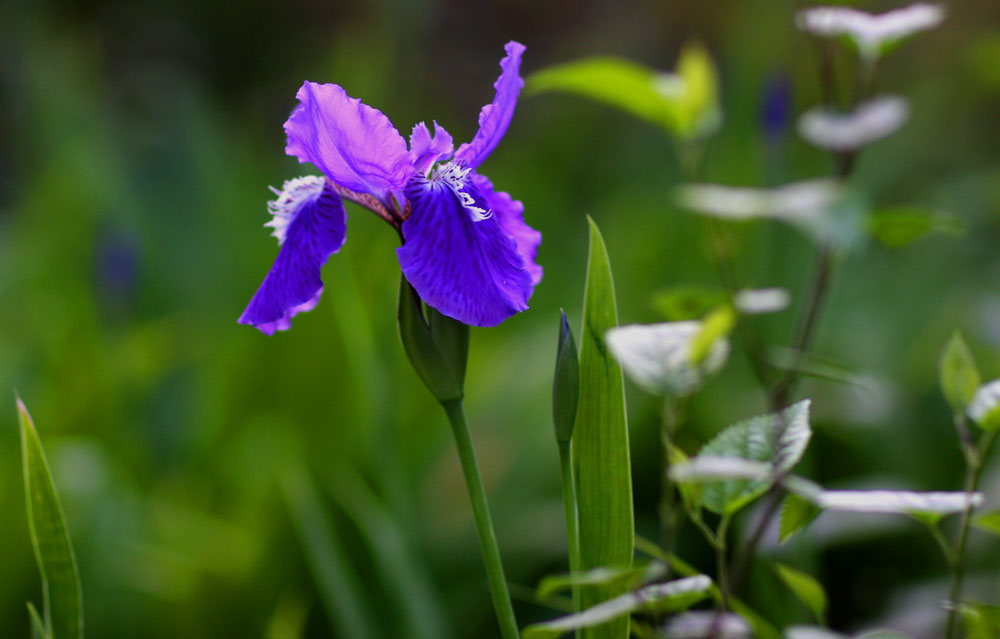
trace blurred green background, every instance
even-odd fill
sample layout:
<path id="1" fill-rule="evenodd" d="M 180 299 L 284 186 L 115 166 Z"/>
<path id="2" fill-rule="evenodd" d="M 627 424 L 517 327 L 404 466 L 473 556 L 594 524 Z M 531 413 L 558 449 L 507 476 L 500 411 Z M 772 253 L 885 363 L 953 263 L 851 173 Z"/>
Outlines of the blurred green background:
<path id="1" fill-rule="evenodd" d="M 591 54 L 615 54 L 668 70 L 688 39 L 703 41 L 719 66 L 724 125 L 708 145 L 704 178 L 728 184 L 768 185 L 830 173 L 831 161 L 796 138 L 791 117 L 819 101 L 814 49 L 792 26 L 795 3 L 770 0 L 423 2 L 35 0 L 5 3 L 0 30 L 0 388 L 11 394 L 0 421 L 0 636 L 28 636 L 27 600 L 40 600 L 39 581 L 27 532 L 12 389 L 16 388 L 32 411 L 54 467 L 79 559 L 90 637 L 321 637 L 325 636 L 488 637 L 496 634 L 465 490 L 444 416 L 408 366 L 395 331 L 396 236 L 370 213 L 349 205 L 348 243 L 324 270 L 325 297 L 288 332 L 267 338 L 235 322 L 278 250 L 266 231 L 268 188 L 307 170 L 285 155 L 282 125 L 303 79 L 334 83 L 384 111 L 405 134 L 414 122 L 437 120 L 462 141 L 472 137 L 479 108 L 489 101 L 505 41 L 526 43 L 525 73 Z M 929 238 L 896 252 L 865 244 L 840 263 L 815 350 L 865 377 L 864 388 L 809 381 L 799 392 L 814 399 L 816 437 L 802 471 L 831 486 L 960 489 L 962 467 L 947 408 L 936 387 L 936 358 L 952 329 L 965 331 L 987 380 L 1000 375 L 1000 4 L 968 0 L 948 4 L 948 22 L 895 52 L 879 70 L 878 88 L 912 100 L 911 122 L 863 156 L 852 184 L 875 205 L 918 204 L 953 212 L 969 227 L 965 236 Z M 616 111 L 571 97 L 543 95 L 522 100 L 507 136 L 482 171 L 524 203 L 527 221 L 545 234 L 538 260 L 546 270 L 529 311 L 494 329 L 473 331 L 466 402 L 510 579 L 525 587 L 565 567 L 557 457 L 548 414 L 559 307 L 579 325 L 589 213 L 603 229 L 615 273 L 621 322 L 659 321 L 653 293 L 679 284 L 717 285 L 704 222 L 670 204 L 679 175 L 674 145 L 662 132 Z M 750 601 L 777 623 L 807 620 L 807 612 L 777 584 L 767 562 L 777 556 L 823 579 L 831 596 L 831 625 L 844 630 L 882 620 L 919 633 L 946 594 L 943 560 L 916 521 L 824 515 L 802 539 L 783 548 L 767 543 L 753 572 Z M 747 285 L 788 287 L 800 304 L 813 253 L 808 239 L 789 229 L 762 223 L 739 227 L 737 265 Z M 766 409 L 764 398 L 738 351 L 723 374 L 695 399 L 682 443 L 691 451 L 723 425 Z M 638 532 L 656 533 L 658 402 L 628 386 Z M 971 595 L 992 603 L 1000 553 L 973 535 Z M 772 344 L 789 343 L 795 309 L 755 321 Z M 683 539 L 682 554 L 707 571 L 712 559 L 693 533 Z M 517 605 L 522 624 L 554 613 L 522 600 Z M 990 505 L 1000 504 L 1000 474 L 987 471 Z M 789 112 L 763 127 L 767 100 Z"/>

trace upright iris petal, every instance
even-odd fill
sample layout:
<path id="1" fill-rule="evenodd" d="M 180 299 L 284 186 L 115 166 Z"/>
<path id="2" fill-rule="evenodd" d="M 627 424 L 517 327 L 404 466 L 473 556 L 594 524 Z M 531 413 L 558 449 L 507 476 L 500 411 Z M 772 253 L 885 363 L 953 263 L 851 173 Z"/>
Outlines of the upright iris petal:
<path id="1" fill-rule="evenodd" d="M 513 115 L 520 91 L 524 84 L 519 74 L 521 57 L 525 49 L 524 45 L 511 41 L 505 46 L 506 56 L 501 62 L 502 73 L 494 85 L 496 92 L 493 102 L 483 107 L 479 117 L 479 129 L 471 142 L 461 145 L 454 155 L 455 159 L 463 161 L 468 167 L 476 168 L 485 160 L 498 144 L 506 132 Z"/>
<path id="2" fill-rule="evenodd" d="M 416 171 L 426 174 L 427 170 L 436 162 L 450 158 L 454 150 L 452 135 L 434 121 L 435 131 L 433 139 L 425 124 L 421 122 L 414 127 L 410 138 L 411 160 Z"/>
<path id="3" fill-rule="evenodd" d="M 447 166 L 438 169 L 430 179 L 416 174 L 403 192 L 412 205 L 412 214 L 403 224 L 404 245 L 396 250 L 400 265 L 406 278 L 425 302 L 442 313 L 470 325 L 493 327 L 515 313 L 525 310 L 533 288 L 533 282 L 513 239 L 506 234 L 496 216 L 486 216 L 489 211 L 486 201 L 475 185 L 462 172 Z"/>
<path id="4" fill-rule="evenodd" d="M 346 213 L 341 200 L 323 178 L 310 176 L 286 182 L 278 198 L 269 205 L 275 217 L 268 225 L 274 227 L 281 247 L 272 268 L 238 321 L 255 327 L 268 335 L 291 327 L 291 318 L 299 312 L 311 310 L 319 300 L 323 287 L 319 272 L 329 256 L 340 249 L 346 238 Z"/>
<path id="5" fill-rule="evenodd" d="M 371 193 L 385 204 L 389 203 L 389 192 L 402 188 L 413 171 L 413 166 L 405 141 L 386 116 L 379 111 L 362 103 L 359 99 L 351 99 L 339 85 L 305 82 L 296 95 L 300 103 L 285 124 L 287 139 L 286 153 L 316 166 L 335 184 L 353 191 Z"/>

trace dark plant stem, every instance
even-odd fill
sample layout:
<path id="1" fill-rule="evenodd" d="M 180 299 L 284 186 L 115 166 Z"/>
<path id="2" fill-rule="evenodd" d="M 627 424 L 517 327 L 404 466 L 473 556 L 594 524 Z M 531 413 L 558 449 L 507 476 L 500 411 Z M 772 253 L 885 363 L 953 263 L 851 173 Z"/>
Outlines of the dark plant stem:
<path id="1" fill-rule="evenodd" d="M 489 511 L 485 492 L 462 401 L 462 399 L 441 402 L 452 428 L 472 507 L 484 562 L 487 572 L 489 588 L 503 639 L 518 639 L 519 633 L 502 564 L 501 557 Z"/>
<path id="2" fill-rule="evenodd" d="M 957 608 L 960 602 L 964 575 L 965 554 L 974 508 L 972 501 L 972 495 L 978 488 L 985 465 L 985 461 L 996 439 L 997 431 L 989 431 L 982 435 L 978 446 L 967 452 L 965 456 L 967 465 L 964 489 L 968 497 L 967 503 L 962 515 L 957 543 L 951 557 L 951 582 L 948 600 L 949 604 L 945 635 L 946 639 L 955 639 L 957 630 Z M 956 425 L 961 421 L 964 427 L 964 419 L 957 418 Z"/>

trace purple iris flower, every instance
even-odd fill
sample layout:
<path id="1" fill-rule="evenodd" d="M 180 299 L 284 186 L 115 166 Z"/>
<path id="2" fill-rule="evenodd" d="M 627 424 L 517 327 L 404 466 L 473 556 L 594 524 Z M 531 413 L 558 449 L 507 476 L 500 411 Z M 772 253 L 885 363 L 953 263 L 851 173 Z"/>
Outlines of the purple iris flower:
<path id="1" fill-rule="evenodd" d="M 239 320 L 268 334 L 289 328 L 294 314 L 314 308 L 322 292 L 321 267 L 344 244 L 346 228 L 345 198 L 368 208 L 396 228 L 404 242 L 396 252 L 403 274 L 425 302 L 444 314 L 469 325 L 492 326 L 529 307 L 527 303 L 543 271 L 534 261 L 542 234 L 523 223 L 523 205 L 504 192 L 495 190 L 490 180 L 475 171 L 501 140 L 509 126 L 523 82 L 518 73 L 524 45 L 508 42 L 493 102 L 481 109 L 478 133 L 455 152 L 451 135 L 435 122 L 433 136 L 424 122 L 413 127 L 408 149 L 404 139 L 383 113 L 348 96 L 340 85 L 306 82 L 296 95 L 300 103 L 284 125 L 287 136 L 286 152 L 317 167 L 324 174 L 288 180 L 268 207 L 274 218 L 268 223 L 281 247 L 273 266 Z"/>

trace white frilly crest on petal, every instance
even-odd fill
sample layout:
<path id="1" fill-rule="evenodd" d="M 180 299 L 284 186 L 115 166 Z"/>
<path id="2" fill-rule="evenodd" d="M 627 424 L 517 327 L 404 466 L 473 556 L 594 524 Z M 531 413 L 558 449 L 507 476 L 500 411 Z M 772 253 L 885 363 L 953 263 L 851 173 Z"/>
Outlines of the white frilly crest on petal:
<path id="1" fill-rule="evenodd" d="M 285 181 L 281 190 L 269 187 L 278 197 L 266 204 L 273 218 L 263 226 L 273 228 L 271 235 L 277 238 L 280 246 L 285 240 L 287 229 L 303 202 L 318 197 L 325 185 L 325 178 L 317 176 L 302 176 Z"/>

